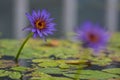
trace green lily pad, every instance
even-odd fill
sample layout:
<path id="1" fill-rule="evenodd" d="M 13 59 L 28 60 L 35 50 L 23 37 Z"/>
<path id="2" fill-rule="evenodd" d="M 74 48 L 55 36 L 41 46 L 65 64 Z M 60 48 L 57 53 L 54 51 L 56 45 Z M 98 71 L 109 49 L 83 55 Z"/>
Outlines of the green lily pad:
<path id="1" fill-rule="evenodd" d="M 11 72 L 11 74 L 9 74 L 9 77 L 12 79 L 20 79 L 22 75 L 18 72 Z"/>
<path id="2" fill-rule="evenodd" d="M 10 73 L 5 72 L 5 70 L 0 70 L 0 77 L 3 77 L 8 75 Z"/>
<path id="3" fill-rule="evenodd" d="M 49 59 L 33 59 L 32 62 L 36 63 L 40 63 L 45 61 L 49 61 Z"/>
<path id="4" fill-rule="evenodd" d="M 65 69 L 70 68 L 70 66 L 66 65 L 68 64 L 63 63 L 59 65 L 60 68 Z"/>
<path id="5" fill-rule="evenodd" d="M 43 68 L 36 70 L 38 71 L 49 74 L 62 74 L 63 72 L 61 71 L 65 71 L 64 70 L 57 68 Z"/>
<path id="6" fill-rule="evenodd" d="M 46 77 L 42 76 L 44 77 L 33 77 L 29 80 L 71 80 L 73 79 L 62 77 L 54 77 L 48 76 L 50 77 Z"/>
<path id="7" fill-rule="evenodd" d="M 47 77 L 49 78 L 45 77 L 47 78 L 43 77 L 42 76 L 41 80 L 73 80 L 68 78 L 62 77 Z"/>
<path id="8" fill-rule="evenodd" d="M 102 71 L 92 70 L 81 70 L 81 72 L 79 76 L 80 79 L 106 79 L 115 78 L 119 78 L 119 75 L 112 74 L 103 72 Z M 75 78 L 75 74 L 63 74 L 68 77 Z M 77 73 L 76 75 L 78 75 Z"/>
<path id="9" fill-rule="evenodd" d="M 21 66 L 16 66 L 18 67 L 13 67 L 10 69 L 17 71 L 23 72 L 27 70 L 28 68 Z"/>
<path id="10" fill-rule="evenodd" d="M 48 60 L 50 61 L 45 61 L 41 63 L 38 64 L 38 66 L 43 67 L 55 67 L 59 65 L 56 61 Z"/>
<path id="11" fill-rule="evenodd" d="M 0 77 L 3 77 L 8 76 L 12 79 L 19 79 L 21 76 L 22 75 L 18 72 L 8 71 L 4 70 L 0 70 Z"/>
<path id="12" fill-rule="evenodd" d="M 108 69 L 101 70 L 103 71 L 115 74 L 119 74 L 120 76 L 120 68 L 112 68 Z"/>
<path id="13" fill-rule="evenodd" d="M 105 58 L 101 59 L 95 58 L 96 59 L 91 59 L 93 60 L 92 64 L 98 65 L 101 66 L 105 66 L 111 64 L 112 60 L 109 58 Z"/>
<path id="14" fill-rule="evenodd" d="M 47 74 L 39 71 L 35 71 L 31 73 L 30 76 L 32 76 L 34 78 L 46 77 L 50 77 L 51 76 Z"/>

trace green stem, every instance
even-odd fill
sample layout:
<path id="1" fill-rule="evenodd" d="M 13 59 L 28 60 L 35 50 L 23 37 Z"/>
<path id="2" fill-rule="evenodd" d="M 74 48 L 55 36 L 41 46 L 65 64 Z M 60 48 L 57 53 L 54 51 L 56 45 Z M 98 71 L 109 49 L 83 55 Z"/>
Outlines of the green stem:
<path id="1" fill-rule="evenodd" d="M 21 52 L 24 46 L 29 39 L 33 34 L 32 32 L 31 32 L 24 41 L 20 47 L 15 58 L 15 62 L 18 63 L 18 59 Z"/>

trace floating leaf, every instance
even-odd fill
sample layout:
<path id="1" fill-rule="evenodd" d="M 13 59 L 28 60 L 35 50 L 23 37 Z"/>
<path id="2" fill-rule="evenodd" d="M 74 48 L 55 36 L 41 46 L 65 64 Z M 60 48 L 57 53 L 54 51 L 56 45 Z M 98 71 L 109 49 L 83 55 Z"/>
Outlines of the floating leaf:
<path id="1" fill-rule="evenodd" d="M 47 74 L 39 71 L 34 71 L 36 72 L 32 72 L 31 76 L 34 77 L 44 77 L 42 76 L 46 77 L 50 77 L 51 76 Z"/>
<path id="2" fill-rule="evenodd" d="M 62 71 L 64 70 L 57 68 L 42 68 L 38 70 L 36 71 L 38 71 L 49 74 L 62 74 L 63 72 Z"/>
<path id="3" fill-rule="evenodd" d="M 115 74 L 119 74 L 120 76 L 120 68 L 111 68 L 109 69 L 104 69 L 103 71 Z"/>
<path id="4" fill-rule="evenodd" d="M 41 77 L 31 77 L 30 80 L 41 80 Z M 47 79 L 46 78 L 46 80 L 47 80 Z"/>
<path id="5" fill-rule="evenodd" d="M 5 70 L 0 70 L 0 77 L 3 77 L 8 75 L 8 73 L 5 73 Z"/>
<path id="6" fill-rule="evenodd" d="M 66 60 L 66 63 L 69 64 L 77 65 L 80 64 L 85 64 L 89 61 L 85 60 Z"/>
<path id="7" fill-rule="evenodd" d="M 62 77 L 48 77 L 42 76 L 44 77 L 33 77 L 29 80 L 71 80 L 73 79 Z"/>
<path id="8" fill-rule="evenodd" d="M 106 73 L 101 71 L 93 70 L 81 70 L 81 72 L 79 76 L 80 79 L 106 79 L 115 78 L 119 78 L 119 76 L 114 74 Z M 75 74 L 63 74 L 68 77 L 75 78 Z"/>
<path id="9" fill-rule="evenodd" d="M 33 59 L 32 62 L 36 63 L 40 63 L 45 61 L 49 61 L 49 59 Z"/>
<path id="10" fill-rule="evenodd" d="M 41 63 L 38 64 L 38 66 L 43 67 L 55 67 L 59 65 L 57 62 L 53 61 L 48 60 L 50 61 L 45 61 Z"/>
<path id="11" fill-rule="evenodd" d="M 10 69 L 17 71 L 21 71 L 22 72 L 27 70 L 28 68 L 21 66 L 16 66 L 18 67 L 13 67 Z"/>
<path id="12" fill-rule="evenodd" d="M 3 77 L 8 76 L 13 79 L 19 79 L 21 76 L 22 75 L 18 72 L 8 71 L 4 70 L 0 70 L 0 77 Z"/>
<path id="13" fill-rule="evenodd" d="M 109 65 L 112 61 L 110 58 L 98 59 L 97 57 L 95 60 L 94 58 L 92 64 L 96 65 L 103 66 Z"/>
<path id="14" fill-rule="evenodd" d="M 58 63 L 61 64 L 65 63 L 66 60 L 54 60 Z"/>
<path id="15" fill-rule="evenodd" d="M 50 77 L 48 78 L 43 78 L 40 80 L 73 80 L 68 78 L 62 77 Z"/>
<path id="16" fill-rule="evenodd" d="M 21 74 L 18 72 L 11 72 L 11 74 L 9 74 L 9 77 L 12 79 L 20 79 L 21 78 Z"/>
<path id="17" fill-rule="evenodd" d="M 70 66 L 66 65 L 68 64 L 63 63 L 59 65 L 60 68 L 65 69 L 70 68 Z"/>

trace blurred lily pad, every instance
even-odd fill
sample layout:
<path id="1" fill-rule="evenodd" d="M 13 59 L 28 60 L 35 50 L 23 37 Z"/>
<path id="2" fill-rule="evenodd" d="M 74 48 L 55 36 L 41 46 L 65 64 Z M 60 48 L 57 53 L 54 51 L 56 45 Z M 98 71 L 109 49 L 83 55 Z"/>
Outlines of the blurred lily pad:
<path id="1" fill-rule="evenodd" d="M 18 67 L 13 67 L 10 69 L 17 71 L 23 72 L 27 70 L 28 68 L 21 66 L 16 66 Z"/>
<path id="2" fill-rule="evenodd" d="M 99 58 L 93 58 L 95 59 L 91 59 L 93 60 L 91 64 L 102 66 L 105 66 L 111 64 L 112 60 L 109 58 L 97 59 Z"/>
<path id="3" fill-rule="evenodd" d="M 104 69 L 102 70 L 109 73 L 118 74 L 120 75 L 120 68 L 112 68 L 108 69 Z"/>
<path id="4" fill-rule="evenodd" d="M 43 67 L 57 67 L 59 65 L 56 61 L 48 60 L 50 61 L 45 61 L 41 63 L 38 64 L 38 66 Z"/>
<path id="5" fill-rule="evenodd" d="M 0 70 L 0 77 L 3 77 L 8 76 L 12 79 L 20 79 L 21 75 L 19 72 L 8 71 L 4 70 Z"/>
<path id="6" fill-rule="evenodd" d="M 49 74 L 62 74 L 64 70 L 57 68 L 43 68 L 36 70 L 38 71 Z"/>
<path id="7" fill-rule="evenodd" d="M 74 65 L 85 64 L 89 61 L 86 60 L 66 60 L 66 64 L 70 64 Z"/>
<path id="8" fill-rule="evenodd" d="M 59 65 L 60 68 L 65 69 L 70 68 L 70 66 L 66 65 L 68 64 L 63 63 Z"/>
<path id="9" fill-rule="evenodd" d="M 62 77 L 33 77 L 29 80 L 71 80 L 73 79 Z"/>
<path id="10" fill-rule="evenodd" d="M 10 73 L 6 73 L 5 70 L 0 70 L 0 77 L 3 77 L 8 75 Z"/>
<path id="11" fill-rule="evenodd" d="M 18 72 L 11 72 L 11 74 L 9 74 L 9 77 L 12 79 L 20 79 L 22 75 Z"/>
<path id="12" fill-rule="evenodd" d="M 32 62 L 36 63 L 40 63 L 45 61 L 49 61 L 49 59 L 33 59 Z"/>
<path id="13" fill-rule="evenodd" d="M 81 72 L 79 76 L 80 79 L 101 79 L 99 80 L 104 79 L 117 78 L 119 78 L 119 75 L 112 74 L 103 72 L 102 71 L 92 70 L 81 70 Z M 63 74 L 68 77 L 75 78 L 75 74 Z"/>

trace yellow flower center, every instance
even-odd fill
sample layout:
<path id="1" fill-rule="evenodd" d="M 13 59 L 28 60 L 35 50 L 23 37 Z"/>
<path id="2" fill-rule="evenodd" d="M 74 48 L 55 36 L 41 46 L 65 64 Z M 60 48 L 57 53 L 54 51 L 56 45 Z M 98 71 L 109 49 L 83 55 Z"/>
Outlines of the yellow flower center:
<path id="1" fill-rule="evenodd" d="M 35 23 L 36 28 L 41 30 L 45 28 L 46 26 L 45 21 L 39 20 L 38 19 Z"/>

